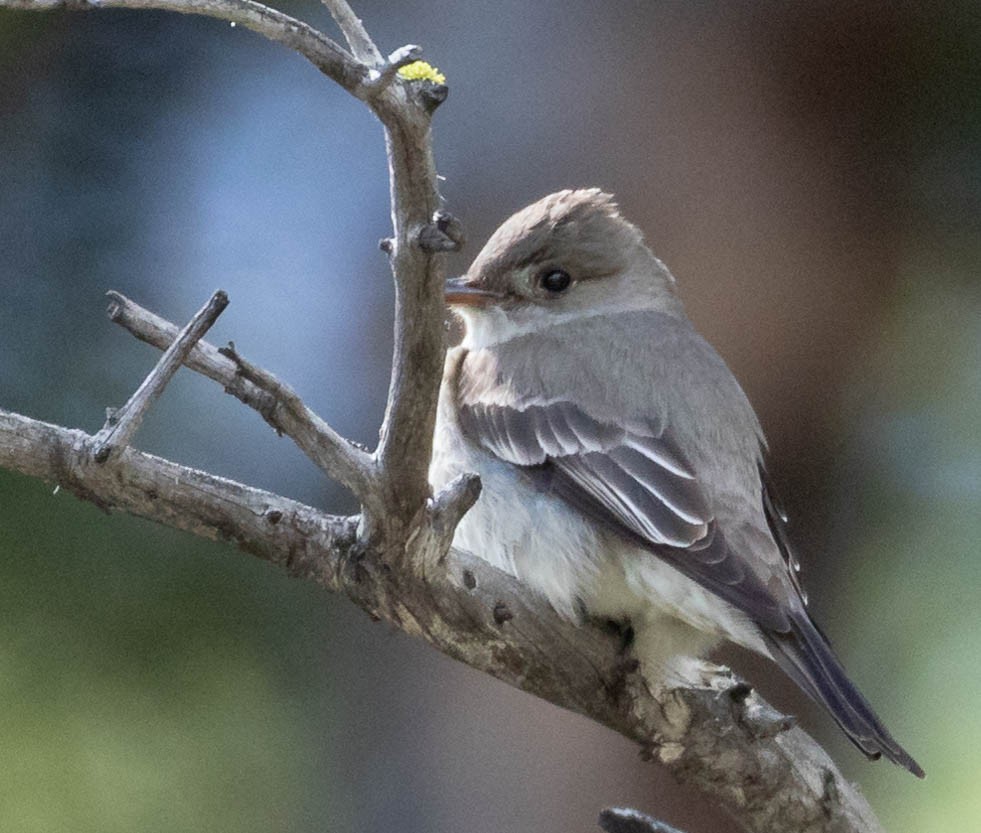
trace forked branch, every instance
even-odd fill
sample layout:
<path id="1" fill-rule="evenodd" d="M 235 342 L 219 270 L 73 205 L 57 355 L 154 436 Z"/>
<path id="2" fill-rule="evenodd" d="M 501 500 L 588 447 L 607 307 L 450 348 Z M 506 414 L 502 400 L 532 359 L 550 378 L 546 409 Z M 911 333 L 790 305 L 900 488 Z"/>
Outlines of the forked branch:
<path id="1" fill-rule="evenodd" d="M 221 384 L 226 391 L 259 413 L 279 434 L 289 436 L 306 456 L 326 474 L 346 486 L 359 499 L 370 500 L 374 462 L 370 454 L 342 437 L 305 405 L 291 388 L 250 365 L 242 357 L 232 358 L 203 339 L 193 347 L 184 362 L 187 367 Z M 177 327 L 116 292 L 110 292 L 109 318 L 143 341 L 164 351 L 178 335 Z"/>
<path id="2" fill-rule="evenodd" d="M 129 445 L 148 410 L 159 397 L 170 380 L 208 330 L 228 304 L 228 296 L 219 290 L 172 341 L 166 349 L 154 369 L 137 389 L 124 406 L 113 412 L 104 428 L 94 437 L 91 451 L 96 462 L 104 462 L 115 452 Z"/>

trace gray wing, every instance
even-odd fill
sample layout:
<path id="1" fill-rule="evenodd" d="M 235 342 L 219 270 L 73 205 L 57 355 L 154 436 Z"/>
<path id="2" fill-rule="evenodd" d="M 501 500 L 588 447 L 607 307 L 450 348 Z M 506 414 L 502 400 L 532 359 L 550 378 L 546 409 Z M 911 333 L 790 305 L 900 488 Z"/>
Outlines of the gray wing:
<path id="1" fill-rule="evenodd" d="M 623 425 L 591 417 L 571 401 L 559 400 L 520 408 L 477 401 L 459 406 L 460 426 L 472 440 L 502 460 L 526 468 L 542 489 L 549 490 L 604 526 L 646 548 L 767 627 L 783 630 L 788 626 L 785 609 L 744 561 L 727 547 L 700 482 L 665 425 L 650 421 L 636 421 Z"/>
<path id="2" fill-rule="evenodd" d="M 803 592 L 796 579 L 797 565 L 783 526 L 785 520 L 764 469 L 760 466 L 760 497 L 769 528 L 786 563 L 789 583 L 800 596 L 799 604 L 766 584 L 726 543 L 694 472 L 664 425 L 638 422 L 624 426 L 595 419 L 569 401 L 556 401 L 519 408 L 479 402 L 460 405 L 459 413 L 462 430 L 487 451 L 508 462 L 525 468 L 543 489 L 549 489 L 593 519 L 643 547 L 750 616 L 758 624 L 774 659 L 811 697 L 825 706 L 851 739 L 866 754 L 873 758 L 883 754 L 922 778 L 924 772 L 890 734 L 848 676 L 826 638 L 809 617 L 803 605 Z"/>

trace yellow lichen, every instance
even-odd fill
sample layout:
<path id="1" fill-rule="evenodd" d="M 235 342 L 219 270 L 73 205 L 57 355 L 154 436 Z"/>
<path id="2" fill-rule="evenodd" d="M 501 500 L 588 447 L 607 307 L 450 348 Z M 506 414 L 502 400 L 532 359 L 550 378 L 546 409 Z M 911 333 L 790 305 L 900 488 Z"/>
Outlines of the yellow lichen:
<path id="1" fill-rule="evenodd" d="M 401 67 L 398 71 L 399 76 L 407 80 L 427 80 L 442 85 L 446 83 L 445 75 L 428 63 L 420 60 Z"/>

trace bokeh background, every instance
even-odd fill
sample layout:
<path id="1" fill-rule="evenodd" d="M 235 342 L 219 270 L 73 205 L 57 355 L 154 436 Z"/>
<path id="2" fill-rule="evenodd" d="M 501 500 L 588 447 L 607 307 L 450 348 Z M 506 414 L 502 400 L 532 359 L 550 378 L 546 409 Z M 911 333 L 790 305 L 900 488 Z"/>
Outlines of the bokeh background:
<path id="1" fill-rule="evenodd" d="M 516 2 L 458 4 L 364 0 L 355 6 L 385 51 L 413 41 L 447 74 L 452 94 L 436 118 L 436 147 L 447 207 L 464 221 L 471 242 L 452 267 L 461 270 L 508 213 L 559 187 L 597 185 L 611 190 L 678 277 L 691 316 L 741 378 L 771 439 L 775 479 L 789 509 L 814 609 L 871 701 L 930 774 L 924 783 L 887 764 L 870 764 L 775 671 L 744 656 L 729 657 L 774 701 L 797 714 L 861 785 L 891 831 L 962 832 L 981 819 L 981 558 L 981 17 L 976 3 Z M 445 659 L 332 597 L 233 550 L 122 516 L 107 517 L 42 483 L 0 471 L 0 829 L 21 833 L 400 831 L 590 831 L 602 806 L 630 804 L 694 833 L 730 830 L 732 824 L 645 763 L 626 740 Z M 161 13 L 0 13 L 0 407 L 93 431 L 140 381 L 156 355 L 105 320 L 103 291 L 114 287 L 169 318 L 183 322 L 219 286 L 233 301 L 211 336 L 280 374 L 343 433 L 372 444 L 383 412 L 391 340 L 392 290 L 377 240 L 389 231 L 382 130 L 369 114 L 294 54 L 228 24 Z M 138 437 L 138 447 L 341 512 L 353 504 L 256 416 L 208 382 L 182 371 Z M 285 8 L 327 28 L 326 12 L 311 1 Z"/>

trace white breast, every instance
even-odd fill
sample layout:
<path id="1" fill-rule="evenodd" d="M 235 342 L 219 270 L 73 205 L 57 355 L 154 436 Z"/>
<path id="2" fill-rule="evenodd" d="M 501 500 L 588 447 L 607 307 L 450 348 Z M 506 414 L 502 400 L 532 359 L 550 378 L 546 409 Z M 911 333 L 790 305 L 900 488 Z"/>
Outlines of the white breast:
<path id="1" fill-rule="evenodd" d="M 465 471 L 480 474 L 482 485 L 481 497 L 458 526 L 453 545 L 468 551 L 515 576 L 547 597 L 556 610 L 570 617 L 575 615 L 576 599 L 589 594 L 588 589 L 596 581 L 604 551 L 593 525 L 563 502 L 537 489 L 517 467 L 499 460 L 471 443 L 460 433 L 453 410 L 441 403 L 437 422 L 436 439 L 430 477 L 433 487 L 438 488 Z"/>

